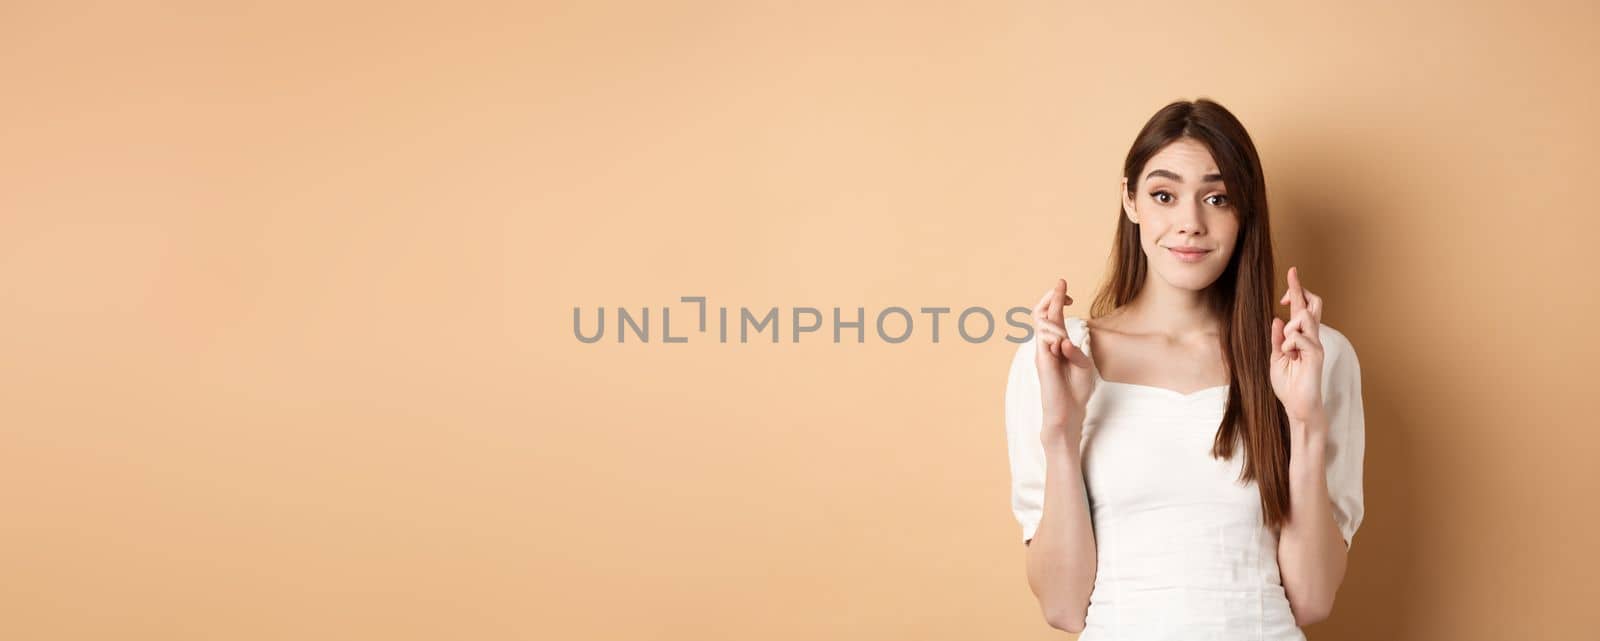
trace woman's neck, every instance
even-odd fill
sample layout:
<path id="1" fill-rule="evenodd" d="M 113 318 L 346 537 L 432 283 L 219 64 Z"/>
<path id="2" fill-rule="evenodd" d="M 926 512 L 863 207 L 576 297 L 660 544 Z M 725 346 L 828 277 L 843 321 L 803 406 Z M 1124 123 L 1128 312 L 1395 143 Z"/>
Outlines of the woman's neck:
<path id="1" fill-rule="evenodd" d="M 1129 322 L 1125 329 L 1132 332 L 1163 335 L 1175 339 L 1181 339 L 1220 332 L 1221 323 L 1206 297 L 1206 293 L 1171 286 L 1152 273 L 1138 294 L 1125 307 L 1125 314 Z"/>

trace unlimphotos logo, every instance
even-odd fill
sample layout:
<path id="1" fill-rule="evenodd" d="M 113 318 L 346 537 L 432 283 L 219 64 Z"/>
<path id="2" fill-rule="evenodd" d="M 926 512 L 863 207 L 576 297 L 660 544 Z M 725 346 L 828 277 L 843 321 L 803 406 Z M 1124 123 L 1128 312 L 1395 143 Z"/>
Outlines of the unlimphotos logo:
<path id="1" fill-rule="evenodd" d="M 905 343 L 924 326 L 928 342 L 941 343 L 941 320 L 954 325 L 955 332 L 967 343 L 983 343 L 994 337 L 997 327 L 995 316 L 985 307 L 969 306 L 957 313 L 950 307 L 918 307 L 925 325 L 907 307 L 891 306 L 877 311 L 871 324 L 878 341 L 893 344 Z M 749 343 L 753 333 L 758 341 L 770 330 L 770 342 L 777 343 L 787 334 L 791 343 L 801 343 L 803 335 L 820 333 L 827 324 L 822 308 L 808 306 L 756 308 L 720 306 L 716 307 L 715 332 L 718 343 L 730 343 L 730 331 L 737 331 L 737 343 Z M 661 343 L 686 343 L 696 335 L 708 341 L 711 330 L 708 316 L 711 309 L 705 296 L 682 296 L 679 302 L 697 305 L 697 329 L 674 334 L 671 306 L 659 306 L 659 333 L 652 331 L 651 308 L 646 306 L 633 311 L 621 306 L 614 308 L 615 322 L 609 327 L 617 343 L 629 342 L 629 334 L 636 342 L 649 343 L 655 335 Z M 866 307 L 849 308 L 831 307 L 831 343 L 845 342 L 846 335 L 853 335 L 856 343 L 866 343 L 869 316 Z M 607 336 L 607 307 L 594 307 L 592 323 L 586 323 L 583 307 L 573 307 L 573 334 L 582 343 L 598 343 Z M 1012 307 L 1005 311 L 1005 324 L 1020 330 L 1020 335 L 1005 334 L 1004 339 L 1013 343 L 1024 343 L 1032 337 L 1031 310 L 1025 307 Z M 826 333 L 809 338 L 812 342 L 825 340 Z M 780 329 L 786 319 L 788 331 Z M 586 331 L 586 325 L 592 325 L 592 331 Z"/>

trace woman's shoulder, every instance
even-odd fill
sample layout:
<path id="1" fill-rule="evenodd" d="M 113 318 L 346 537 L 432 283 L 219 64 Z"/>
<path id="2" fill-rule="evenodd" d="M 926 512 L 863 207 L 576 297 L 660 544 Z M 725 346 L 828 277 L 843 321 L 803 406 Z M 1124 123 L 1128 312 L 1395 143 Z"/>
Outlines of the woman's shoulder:
<path id="1" fill-rule="evenodd" d="M 1342 332 L 1326 324 L 1320 324 L 1318 337 L 1323 349 L 1322 383 L 1325 395 L 1338 390 L 1359 389 L 1360 381 L 1360 366 L 1356 351 L 1350 339 Z"/>
<path id="2" fill-rule="evenodd" d="M 1088 319 L 1079 316 L 1069 315 L 1064 317 L 1063 324 L 1072 343 L 1083 348 L 1090 337 Z"/>
<path id="3" fill-rule="evenodd" d="M 1318 337 L 1323 347 L 1326 359 L 1331 361 L 1334 357 L 1355 359 L 1355 349 L 1351 341 L 1344 333 L 1323 322 L 1319 327 Z"/>

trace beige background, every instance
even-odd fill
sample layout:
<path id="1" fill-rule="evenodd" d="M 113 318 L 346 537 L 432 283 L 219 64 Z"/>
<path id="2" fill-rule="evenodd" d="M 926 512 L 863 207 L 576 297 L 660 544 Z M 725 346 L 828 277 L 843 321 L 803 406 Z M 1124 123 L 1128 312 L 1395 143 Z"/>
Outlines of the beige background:
<path id="1" fill-rule="evenodd" d="M 1313 639 L 1567 639 L 1593 635 L 1596 513 L 1595 322 L 1597 7 L 1591 2 L 1483 5 L 1364 3 L 1299 8 L 1228 3 L 905 2 L 538 4 L 257 3 L 253 6 L 9 3 L 0 8 L 0 447 L 0 637 L 11 639 L 1058 639 L 1044 624 L 1025 585 L 1019 530 L 1010 513 L 1000 400 L 1012 344 L 912 343 L 580 344 L 571 334 L 572 307 L 669 305 L 689 294 L 729 306 L 1026 306 L 1059 274 L 1086 305 L 1110 247 L 1119 164 L 1140 123 L 1167 100 L 1210 96 L 1236 111 L 1255 137 L 1267 169 L 1281 266 L 1298 265 L 1362 357 L 1367 405 L 1367 514 L 1333 618 L 1307 630 Z"/>

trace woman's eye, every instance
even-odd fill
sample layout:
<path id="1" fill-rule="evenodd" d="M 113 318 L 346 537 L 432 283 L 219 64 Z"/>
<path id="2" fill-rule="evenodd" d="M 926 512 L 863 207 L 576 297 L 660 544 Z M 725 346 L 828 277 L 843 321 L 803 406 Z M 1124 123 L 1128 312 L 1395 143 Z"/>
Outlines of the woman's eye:
<path id="1" fill-rule="evenodd" d="M 1226 195 L 1217 194 L 1219 195 L 1214 195 L 1208 198 L 1212 205 L 1217 206 L 1226 206 L 1228 203 L 1228 199 Z"/>
<path id="2" fill-rule="evenodd" d="M 1171 202 L 1173 198 L 1172 194 L 1164 191 L 1159 191 L 1151 193 L 1151 197 L 1156 201 L 1160 203 L 1167 204 Z"/>

